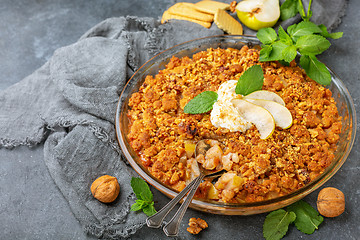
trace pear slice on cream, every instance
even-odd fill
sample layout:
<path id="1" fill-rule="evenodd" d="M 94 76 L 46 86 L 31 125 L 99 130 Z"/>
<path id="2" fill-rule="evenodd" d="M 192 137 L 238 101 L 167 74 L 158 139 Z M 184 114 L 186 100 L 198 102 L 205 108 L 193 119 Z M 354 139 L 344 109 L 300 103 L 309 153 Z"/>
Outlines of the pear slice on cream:
<path id="1" fill-rule="evenodd" d="M 276 102 L 267 100 L 246 98 L 246 102 L 247 101 L 262 107 L 269 111 L 274 119 L 276 125 L 284 129 L 291 127 L 293 120 L 292 116 L 289 110 L 284 106 Z"/>
<path id="2" fill-rule="evenodd" d="M 278 103 L 284 106 L 285 106 L 285 103 L 283 99 L 277 94 L 273 92 L 265 90 L 260 90 L 253 92 L 243 97 L 245 100 L 250 98 L 253 99 L 259 99 L 273 101 Z"/>
<path id="3" fill-rule="evenodd" d="M 260 106 L 241 99 L 232 99 L 231 102 L 238 112 L 245 120 L 250 122 L 254 124 L 258 130 L 260 134 L 260 138 L 262 139 L 266 139 L 271 136 L 274 131 L 275 127 L 275 121 L 273 117 L 269 111 L 264 108 Z"/>

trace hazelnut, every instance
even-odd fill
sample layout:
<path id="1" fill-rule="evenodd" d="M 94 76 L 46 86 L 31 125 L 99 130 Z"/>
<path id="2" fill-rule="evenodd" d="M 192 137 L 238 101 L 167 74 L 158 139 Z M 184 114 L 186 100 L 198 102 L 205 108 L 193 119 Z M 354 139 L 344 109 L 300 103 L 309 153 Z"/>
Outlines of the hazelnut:
<path id="1" fill-rule="evenodd" d="M 117 197 L 119 193 L 120 189 L 120 187 L 116 177 L 111 176 L 107 175 L 103 175 L 95 180 L 92 184 L 91 187 L 91 192 L 94 197 L 101 202 L 105 203 L 109 203 L 114 201 Z"/>
<path id="2" fill-rule="evenodd" d="M 344 212 L 345 208 L 345 198 L 343 193 L 339 190 L 335 188 L 331 187 L 328 187 L 321 190 L 318 195 L 317 203 L 317 207 L 320 214 L 326 217 L 334 217 L 338 216 Z"/>

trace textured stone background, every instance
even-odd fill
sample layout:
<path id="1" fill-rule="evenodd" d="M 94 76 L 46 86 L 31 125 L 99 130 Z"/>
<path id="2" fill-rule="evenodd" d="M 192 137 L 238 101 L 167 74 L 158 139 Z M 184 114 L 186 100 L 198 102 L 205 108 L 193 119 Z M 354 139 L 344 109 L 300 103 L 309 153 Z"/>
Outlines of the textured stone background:
<path id="1" fill-rule="evenodd" d="M 48 60 L 57 48 L 73 43 L 88 29 L 106 18 L 130 15 L 159 17 L 165 9 L 176 1 L 172 0 L 131 0 L 97 0 L 62 0 L 0 0 L 0 90 L 3 90 L 30 74 Z M 43 162 L 43 146 L 41 145 L 33 149 L 23 147 L 13 150 L 0 149 L 0 239 L 91 239 L 82 232 L 81 227 L 73 216 L 67 203 L 53 182 Z M 312 236 L 298 232 L 293 225 L 284 239 L 358 239 L 360 235 L 360 212 L 359 208 L 360 190 L 359 184 L 360 169 L 358 161 L 360 147 L 357 140 L 347 161 L 340 170 L 325 186 L 337 187 L 344 192 L 347 200 L 345 213 L 335 219 L 326 219 Z M 355 0 L 350 0 L 346 16 L 337 30 L 345 32 L 342 39 L 332 41 L 333 45 L 320 58 L 346 83 L 358 110 L 360 91 L 359 45 L 360 33 L 360 4 Z M 236 216 L 212 216 L 208 214 L 189 210 L 186 214 L 182 225 L 179 239 L 197 239 L 186 232 L 187 220 L 191 217 L 201 217 L 209 222 L 209 228 L 198 236 L 203 239 L 262 239 L 262 225 L 266 214 L 246 217 Z M 164 239 L 166 235 L 159 229 L 149 229 L 145 227 L 131 239 Z M 169 200 L 154 190 L 157 206 L 162 206 Z M 314 206 L 318 190 L 304 199 Z"/>

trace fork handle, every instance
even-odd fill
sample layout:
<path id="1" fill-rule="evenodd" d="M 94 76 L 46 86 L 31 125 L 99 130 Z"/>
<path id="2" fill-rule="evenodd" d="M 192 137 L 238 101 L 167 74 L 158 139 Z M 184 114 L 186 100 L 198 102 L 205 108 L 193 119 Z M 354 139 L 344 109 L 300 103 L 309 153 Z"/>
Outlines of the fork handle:
<path id="1" fill-rule="evenodd" d="M 193 180 L 194 182 L 189 193 L 184 201 L 176 213 L 170 221 L 164 226 L 163 230 L 167 236 L 173 237 L 178 235 L 179 230 L 179 226 L 184 215 L 196 191 L 198 187 L 205 175 L 204 174 L 200 174 L 200 176 L 199 176 Z"/>
<path id="2" fill-rule="evenodd" d="M 161 225 L 164 219 L 170 212 L 175 206 L 190 190 L 195 183 L 198 178 L 198 177 L 191 182 L 175 197 L 169 202 L 160 210 L 155 214 L 151 216 L 146 219 L 147 226 L 153 228 L 159 228 Z"/>

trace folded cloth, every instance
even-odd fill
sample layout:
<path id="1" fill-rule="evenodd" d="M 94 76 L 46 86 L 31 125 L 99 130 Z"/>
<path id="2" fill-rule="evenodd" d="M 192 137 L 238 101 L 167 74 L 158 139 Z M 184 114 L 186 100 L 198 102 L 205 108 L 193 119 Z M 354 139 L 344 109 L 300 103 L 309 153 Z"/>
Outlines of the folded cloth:
<path id="1" fill-rule="evenodd" d="M 44 159 L 52 177 L 71 207 L 72 211 L 86 232 L 99 238 L 115 239 L 127 237 L 143 226 L 146 218 L 145 214 L 130 211 L 130 207 L 134 200 L 134 195 L 130 186 L 130 178 L 137 175 L 123 158 L 115 139 L 114 121 L 116 106 L 121 90 L 133 72 L 154 55 L 174 45 L 196 38 L 222 34 L 224 33 L 214 25 L 209 30 L 191 22 L 174 20 L 162 25 L 157 20 L 150 18 L 120 17 L 105 20 L 88 31 L 74 44 L 58 49 L 47 63 L 20 82 L 0 92 L 0 147 L 13 148 L 22 145 L 32 146 L 44 142 Z M 98 177 L 107 174 L 117 177 L 120 184 L 120 194 L 116 201 L 110 204 L 103 204 L 93 198 L 89 190 L 92 182 Z M 322 11 L 313 8 L 314 16 L 318 19 L 331 19 L 325 23 L 329 28 L 339 23 L 346 1 L 337 1 L 337 11 L 330 6 Z M 336 18 L 328 18 L 329 14 L 339 13 Z M 323 0 L 319 4 L 329 1 Z"/>

